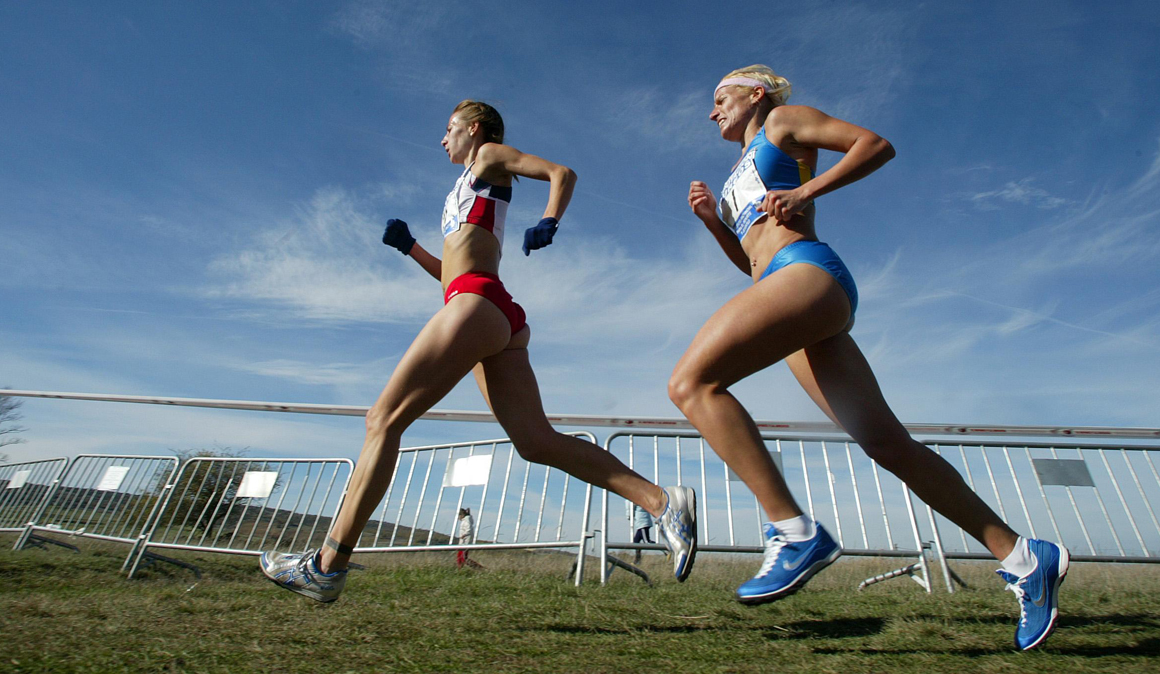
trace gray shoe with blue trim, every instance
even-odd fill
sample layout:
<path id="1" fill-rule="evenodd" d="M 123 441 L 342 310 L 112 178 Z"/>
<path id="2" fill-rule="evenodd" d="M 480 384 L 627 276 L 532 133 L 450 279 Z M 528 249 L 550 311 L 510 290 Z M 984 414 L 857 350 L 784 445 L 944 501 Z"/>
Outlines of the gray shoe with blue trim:
<path id="1" fill-rule="evenodd" d="M 668 500 L 665 510 L 657 520 L 660 536 L 667 547 L 674 563 L 674 575 L 679 582 L 683 582 L 691 571 L 696 557 L 697 547 L 696 498 L 693 488 L 677 486 L 664 488 Z"/>
<path id="2" fill-rule="evenodd" d="M 347 574 L 346 569 L 327 574 L 320 571 L 317 566 L 316 556 L 319 550 L 314 549 L 298 554 L 290 554 L 275 552 L 265 552 L 261 555 L 260 564 L 263 574 L 272 582 L 286 589 L 322 602 L 327 603 L 335 601 L 343 589 Z"/>

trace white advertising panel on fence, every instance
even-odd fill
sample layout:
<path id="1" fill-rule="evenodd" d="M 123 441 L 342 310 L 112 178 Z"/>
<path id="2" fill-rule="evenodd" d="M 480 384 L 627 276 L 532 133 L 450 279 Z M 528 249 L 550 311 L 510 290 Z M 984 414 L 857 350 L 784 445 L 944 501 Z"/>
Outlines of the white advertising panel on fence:
<path id="1" fill-rule="evenodd" d="M 273 491 L 278 475 L 276 471 L 247 471 L 244 475 L 236 493 L 236 498 L 267 498 Z"/>
<path id="2" fill-rule="evenodd" d="M 31 471 L 27 470 L 22 470 L 14 473 L 7 484 L 6 489 L 19 489 L 25 485 L 29 476 L 31 475 Z"/>

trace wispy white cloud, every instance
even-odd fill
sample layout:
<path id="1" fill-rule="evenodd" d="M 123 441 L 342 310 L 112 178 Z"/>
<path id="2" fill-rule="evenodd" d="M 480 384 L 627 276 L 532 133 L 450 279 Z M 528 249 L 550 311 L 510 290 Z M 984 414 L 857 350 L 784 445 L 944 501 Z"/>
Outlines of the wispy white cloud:
<path id="1" fill-rule="evenodd" d="M 439 307 L 438 288 L 432 288 L 431 279 L 415 265 L 399 265 L 379 241 L 381 226 L 351 193 L 338 188 L 320 189 L 291 222 L 261 232 L 250 247 L 216 258 L 209 270 L 217 281 L 203 292 L 209 298 L 224 298 L 281 308 L 298 317 L 325 322 L 334 321 L 409 322 L 423 321 Z"/>
<path id="2" fill-rule="evenodd" d="M 1048 191 L 1032 185 L 1033 179 L 1028 178 L 1017 181 L 1009 181 L 1001 188 L 974 194 L 969 197 L 970 201 L 980 210 L 996 210 L 1002 208 L 1004 203 L 1013 203 L 1031 206 L 1047 210 L 1058 208 L 1068 204 L 1070 200 L 1051 195 Z"/>

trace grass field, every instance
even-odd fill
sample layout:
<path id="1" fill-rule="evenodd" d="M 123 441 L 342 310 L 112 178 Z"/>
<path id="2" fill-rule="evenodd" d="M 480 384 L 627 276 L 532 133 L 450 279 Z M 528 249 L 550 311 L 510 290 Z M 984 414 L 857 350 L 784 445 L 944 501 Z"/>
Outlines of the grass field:
<path id="1" fill-rule="evenodd" d="M 157 566 L 128 581 L 118 572 L 126 547 L 83 542 L 81 555 L 62 549 L 10 551 L 11 535 L 0 537 L 0 671 L 25 672 L 667 672 L 1020 672 L 1160 672 L 1160 567 L 1073 564 L 1061 599 L 1063 614 L 1055 634 L 1040 651 L 1019 654 L 1011 647 L 1017 603 L 987 565 L 958 564 L 957 568 L 972 588 L 949 596 L 943 590 L 929 596 L 908 579 L 897 579 L 855 592 L 859 580 L 893 567 L 891 560 L 842 559 L 797 595 L 765 607 L 743 607 L 730 599 L 732 589 L 759 561 L 702 555 L 688 583 L 676 584 L 659 555 L 646 555 L 644 567 L 659 580 L 653 589 L 619 569 L 605 588 L 594 582 L 578 589 L 564 580 L 572 558 L 552 553 L 475 553 L 486 569 L 456 571 L 453 553 L 362 557 L 368 569 L 353 572 L 342 599 L 325 606 L 278 589 L 263 579 L 253 558 L 186 554 L 205 574 L 197 584 L 187 570 Z"/>

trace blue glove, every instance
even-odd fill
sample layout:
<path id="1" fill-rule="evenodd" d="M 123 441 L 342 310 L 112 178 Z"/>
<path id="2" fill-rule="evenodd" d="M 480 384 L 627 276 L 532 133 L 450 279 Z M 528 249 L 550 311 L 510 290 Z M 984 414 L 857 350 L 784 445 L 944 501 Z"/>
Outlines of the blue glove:
<path id="1" fill-rule="evenodd" d="M 406 222 L 398 219 L 389 219 L 382 240 L 384 244 L 395 248 L 405 255 L 408 255 L 417 240 L 410 234 L 408 226 Z"/>
<path id="2" fill-rule="evenodd" d="M 554 235 L 558 228 L 558 219 L 549 217 L 540 220 L 538 224 L 533 227 L 529 228 L 525 231 L 523 250 L 526 256 L 530 255 L 530 251 L 545 247 L 551 243 Z"/>

